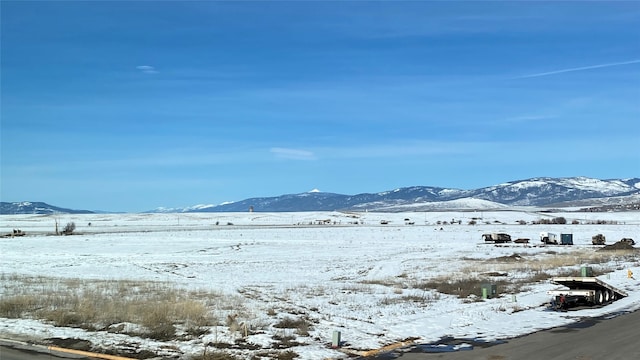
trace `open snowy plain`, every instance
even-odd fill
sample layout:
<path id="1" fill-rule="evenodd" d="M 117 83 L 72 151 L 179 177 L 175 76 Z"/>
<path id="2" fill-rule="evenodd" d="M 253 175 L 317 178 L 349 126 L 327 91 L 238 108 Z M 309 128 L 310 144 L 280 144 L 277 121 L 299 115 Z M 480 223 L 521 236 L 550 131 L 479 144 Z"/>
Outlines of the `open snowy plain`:
<path id="1" fill-rule="evenodd" d="M 212 294 L 216 301 L 201 299 L 213 321 L 202 333 L 180 336 L 181 328 L 177 325 L 175 339 L 159 340 L 132 333 L 144 333 L 139 324 L 102 324 L 90 330 L 73 327 L 56 327 L 50 322 L 25 316 L 0 318 L 0 338 L 18 338 L 39 341 L 50 338 L 85 339 L 101 349 L 125 348 L 151 351 L 159 357 L 186 359 L 217 347 L 240 358 L 283 352 L 301 359 L 347 358 L 347 353 L 361 353 L 406 340 L 424 344 L 448 337 L 491 341 L 513 337 L 592 317 L 640 309 L 640 282 L 627 277 L 628 269 L 640 277 L 640 259 L 636 253 L 604 252 L 591 244 L 591 236 L 602 232 L 610 245 L 624 237 L 640 240 L 640 212 L 599 213 L 550 213 L 520 210 L 406 213 L 347 213 L 343 212 L 42 215 L 8 215 L 0 217 L 0 235 L 20 228 L 27 236 L 0 239 L 0 296 L 6 299 L 29 290 L 29 281 L 45 278 L 50 282 L 78 279 L 85 287 L 104 281 L 158 282 L 187 293 Z M 604 307 L 565 312 L 548 311 L 546 291 L 557 288 L 547 278 L 554 275 L 579 275 L 581 265 L 591 266 L 601 279 L 626 291 L 630 295 Z M 479 292 L 463 297 L 437 290 L 435 284 L 497 283 L 498 297 L 484 300 Z M 574 246 L 543 246 L 538 238 L 541 231 L 573 234 Z M 505 232 L 515 238 L 530 238 L 529 244 L 485 244 L 481 239 L 482 233 Z M 73 236 L 53 236 L 56 221 L 61 228 L 70 221 L 77 225 Z M 564 217 L 568 224 L 532 225 L 536 220 Z M 330 348 L 334 331 L 340 331 L 342 349 Z"/>

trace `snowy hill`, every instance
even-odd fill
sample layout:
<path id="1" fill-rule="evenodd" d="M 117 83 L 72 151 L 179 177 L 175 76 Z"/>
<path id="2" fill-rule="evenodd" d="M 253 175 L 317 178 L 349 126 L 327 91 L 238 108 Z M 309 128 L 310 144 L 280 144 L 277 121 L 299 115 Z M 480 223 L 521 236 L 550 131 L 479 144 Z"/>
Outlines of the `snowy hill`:
<path id="1" fill-rule="evenodd" d="M 514 206 L 543 206 L 570 201 L 611 197 L 612 196 L 625 196 L 640 193 L 640 179 L 610 180 L 601 180 L 584 177 L 574 177 L 570 178 L 536 178 L 510 182 L 476 190 L 471 192 L 471 196 Z"/>
<path id="2" fill-rule="evenodd" d="M 498 210 L 510 208 L 508 205 L 481 199 L 471 198 L 464 198 L 460 199 L 446 201 L 418 202 L 410 204 L 387 205 L 381 204 L 370 203 L 357 206 L 354 208 L 360 208 L 367 211 L 370 206 L 371 207 L 380 212 L 414 212 L 433 211 L 474 210 Z"/>
<path id="3" fill-rule="evenodd" d="M 0 202 L 0 214 L 55 214 L 59 213 L 74 214 L 90 214 L 95 212 L 84 210 L 79 210 L 67 209 L 54 206 L 41 202 L 30 202 L 27 201 L 23 202 Z"/>

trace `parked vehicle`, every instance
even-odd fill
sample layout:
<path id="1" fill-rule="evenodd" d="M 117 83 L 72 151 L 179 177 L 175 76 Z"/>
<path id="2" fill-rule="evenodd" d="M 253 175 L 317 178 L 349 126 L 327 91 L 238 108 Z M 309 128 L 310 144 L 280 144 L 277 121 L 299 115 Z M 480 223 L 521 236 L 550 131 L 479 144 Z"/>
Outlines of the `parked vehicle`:
<path id="1" fill-rule="evenodd" d="M 629 245 L 633 246 L 635 245 L 635 241 L 631 238 L 623 238 L 619 241 L 621 242 L 629 244 Z"/>
<path id="2" fill-rule="evenodd" d="M 504 243 L 513 241 L 512 240 L 510 235 L 505 233 L 486 233 L 488 234 L 483 234 L 482 237 L 485 242 Z"/>
<path id="3" fill-rule="evenodd" d="M 557 234 L 546 232 L 540 232 L 540 238 L 541 242 L 545 244 L 562 245 L 573 245 L 573 234 L 563 233 L 559 235 Z"/>
<path id="4" fill-rule="evenodd" d="M 605 236 L 602 234 L 598 234 L 592 237 L 592 244 L 595 245 L 604 245 L 606 240 Z"/>
<path id="5" fill-rule="evenodd" d="M 557 234 L 546 232 L 541 232 L 540 235 L 541 242 L 545 244 L 553 244 L 557 245 L 559 241 L 559 238 Z"/>

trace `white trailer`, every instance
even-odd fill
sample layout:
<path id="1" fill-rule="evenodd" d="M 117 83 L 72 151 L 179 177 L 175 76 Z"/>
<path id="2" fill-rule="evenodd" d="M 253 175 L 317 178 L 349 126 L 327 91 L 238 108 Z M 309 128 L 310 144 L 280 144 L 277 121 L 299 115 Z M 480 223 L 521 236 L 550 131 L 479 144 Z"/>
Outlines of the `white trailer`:
<path id="1" fill-rule="evenodd" d="M 559 242 L 560 238 L 557 234 L 553 233 L 545 232 L 541 232 L 540 235 L 540 240 L 545 244 L 553 244 L 557 245 Z"/>
<path id="2" fill-rule="evenodd" d="M 540 238 L 541 242 L 547 245 L 552 245 L 550 244 L 556 245 L 560 244 L 561 245 L 573 245 L 573 234 L 569 233 L 563 233 L 558 235 L 558 234 L 546 232 L 540 232 Z"/>
<path id="3" fill-rule="evenodd" d="M 552 295 L 552 307 L 557 310 L 584 305 L 586 306 L 604 305 L 621 298 L 629 295 L 626 292 L 594 277 L 557 277 L 550 279 L 552 283 L 566 287 L 567 289 L 559 289 L 548 291 L 548 295 Z"/>

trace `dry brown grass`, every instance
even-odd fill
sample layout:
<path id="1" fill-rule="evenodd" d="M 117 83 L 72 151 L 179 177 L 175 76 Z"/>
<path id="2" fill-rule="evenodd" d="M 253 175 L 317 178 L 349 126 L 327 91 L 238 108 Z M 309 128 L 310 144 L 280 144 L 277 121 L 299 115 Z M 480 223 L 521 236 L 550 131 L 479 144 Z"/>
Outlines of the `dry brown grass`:
<path id="1" fill-rule="evenodd" d="M 24 314 L 33 312 L 37 309 L 38 305 L 38 301 L 34 296 L 24 295 L 7 296 L 6 298 L 4 295 L 1 301 L 0 299 L 0 316 L 8 318 L 21 318 Z"/>
<path id="2" fill-rule="evenodd" d="M 204 351 L 202 355 L 197 355 L 191 358 L 193 360 L 239 360 L 240 358 L 230 354 L 224 352 L 216 351 Z"/>
<path id="3" fill-rule="evenodd" d="M 599 252 L 592 249 L 580 249 L 569 253 L 559 253 L 552 251 L 536 255 L 522 255 L 515 253 L 509 256 L 504 256 L 488 259 L 464 259 L 470 264 L 453 273 L 427 280 L 414 282 L 411 287 L 424 290 L 433 290 L 446 294 L 455 295 L 461 298 L 466 298 L 473 295 L 480 296 L 482 284 L 490 283 L 497 285 L 500 293 L 516 293 L 522 291 L 529 285 L 557 276 L 580 276 L 580 264 L 588 264 L 592 267 L 594 277 L 615 270 L 623 263 L 637 261 L 637 251 L 621 251 Z"/>
<path id="4" fill-rule="evenodd" d="M 381 305 L 385 306 L 403 303 L 414 303 L 419 306 L 427 306 L 439 300 L 440 300 L 440 294 L 437 292 L 429 291 L 425 291 L 421 293 L 416 293 L 399 296 L 387 296 L 381 299 L 378 303 Z"/>
<path id="5" fill-rule="evenodd" d="M 466 278 L 454 279 L 450 279 L 440 278 L 414 284 L 414 287 L 423 290 L 434 290 L 440 293 L 454 295 L 460 298 L 466 298 L 473 295 L 478 296 L 482 296 L 482 285 L 489 282 L 498 286 L 499 287 L 504 288 L 510 283 L 505 280 L 491 281 L 484 279 L 473 277 L 464 277 Z"/>
<path id="6" fill-rule="evenodd" d="M 389 287 L 393 287 L 397 286 L 398 282 L 396 279 L 392 278 L 387 278 L 383 279 L 369 279 L 360 281 L 360 283 L 368 285 L 377 285 Z"/>
<path id="7" fill-rule="evenodd" d="M 3 275 L 2 297 L 0 301 L 0 317 L 15 318 L 35 318 L 50 321 L 57 326 L 79 327 L 91 330 L 108 329 L 111 325 L 127 322 L 144 326 L 148 330 L 140 335 L 162 340 L 174 339 L 177 325 L 181 327 L 188 333 L 202 334 L 201 328 L 214 324 L 214 318 L 211 314 L 212 309 L 206 305 L 212 300 L 223 296 L 216 293 L 190 292 L 176 288 L 167 283 L 136 281 L 111 281 L 67 279 L 60 279 L 41 277 L 24 277 Z"/>

